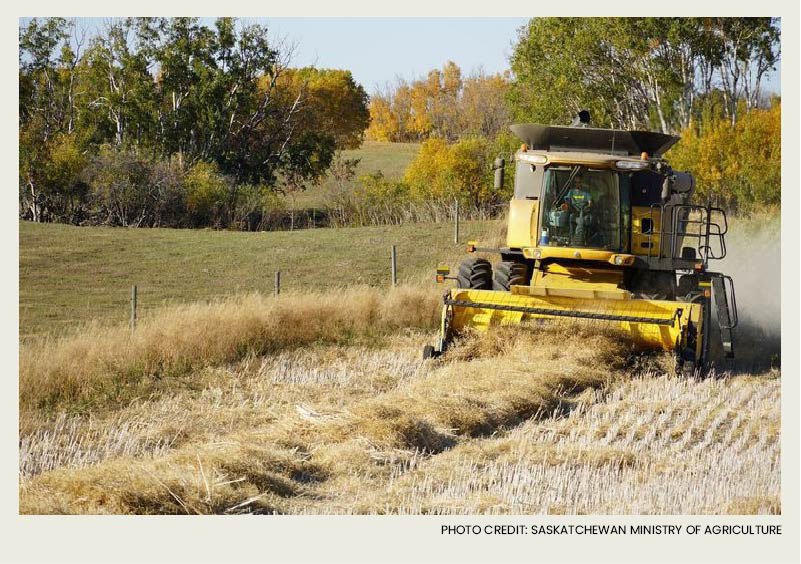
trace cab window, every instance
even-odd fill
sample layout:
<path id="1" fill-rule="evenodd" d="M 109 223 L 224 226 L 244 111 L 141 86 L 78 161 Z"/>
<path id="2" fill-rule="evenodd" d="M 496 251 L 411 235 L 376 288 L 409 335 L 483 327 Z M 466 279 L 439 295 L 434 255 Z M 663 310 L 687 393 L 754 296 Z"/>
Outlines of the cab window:
<path id="1" fill-rule="evenodd" d="M 580 166 L 559 166 L 549 168 L 545 174 L 541 224 L 540 245 L 545 246 L 580 247 L 620 251 L 621 247 L 621 221 L 618 179 L 615 171 L 590 169 Z"/>

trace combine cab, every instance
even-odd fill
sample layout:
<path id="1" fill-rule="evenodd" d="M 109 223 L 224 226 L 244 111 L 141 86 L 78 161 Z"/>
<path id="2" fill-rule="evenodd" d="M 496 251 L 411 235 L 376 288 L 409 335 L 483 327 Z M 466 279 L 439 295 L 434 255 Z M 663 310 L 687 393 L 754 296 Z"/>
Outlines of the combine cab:
<path id="1" fill-rule="evenodd" d="M 484 258 L 468 258 L 454 277 L 447 268 L 438 269 L 437 280 L 454 279 L 458 286 L 445 294 L 440 339 L 436 345 L 424 348 L 426 359 L 444 353 L 454 336 L 466 328 L 484 330 L 499 325 L 568 318 L 611 324 L 629 334 L 643 349 L 675 351 L 679 371 L 691 375 L 708 363 L 713 320 L 717 323 L 724 358 L 733 359 L 732 330 L 738 322 L 731 277 L 708 270 L 709 261 L 725 257 L 726 214 L 719 208 L 691 204 L 695 181 L 690 174 L 674 171 L 662 156 L 679 138 L 654 132 L 520 124 L 510 128 L 524 142 L 514 156 L 515 176 L 514 196 L 510 204 L 506 248 L 495 249 L 468 244 L 468 252 L 497 253 L 501 260 L 494 266 Z M 495 161 L 496 189 L 503 185 L 503 158 Z"/>

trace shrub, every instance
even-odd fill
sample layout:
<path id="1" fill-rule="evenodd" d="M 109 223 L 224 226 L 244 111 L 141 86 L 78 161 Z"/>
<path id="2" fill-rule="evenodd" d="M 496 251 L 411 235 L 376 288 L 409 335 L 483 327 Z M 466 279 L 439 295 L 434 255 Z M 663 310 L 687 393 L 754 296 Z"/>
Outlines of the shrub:
<path id="1" fill-rule="evenodd" d="M 211 225 L 218 227 L 228 223 L 226 215 L 227 206 L 232 192 L 229 182 L 220 174 L 216 165 L 200 161 L 191 167 L 184 178 L 184 185 L 187 196 L 187 208 L 192 226 L 206 226 Z"/>
<path id="2" fill-rule="evenodd" d="M 402 223 L 408 216 L 408 208 L 412 202 L 411 193 L 407 184 L 391 179 L 385 178 L 382 172 L 378 172 L 360 176 L 358 180 L 359 184 L 354 194 L 354 213 L 356 222 L 361 225 L 389 223 L 394 224 Z"/>
<path id="3" fill-rule="evenodd" d="M 91 192 L 92 206 L 96 221 L 112 225 L 127 226 L 139 226 L 148 224 L 148 217 L 152 215 L 154 198 L 151 193 L 150 170 L 148 162 L 138 156 L 135 151 L 118 150 L 108 146 L 102 146 L 97 156 L 93 157 L 85 173 Z"/>
<path id="4" fill-rule="evenodd" d="M 286 203 L 283 196 L 263 185 L 242 184 L 234 187 L 234 199 L 232 209 L 232 226 L 244 231 L 255 231 L 272 228 L 281 224 L 285 214 Z"/>

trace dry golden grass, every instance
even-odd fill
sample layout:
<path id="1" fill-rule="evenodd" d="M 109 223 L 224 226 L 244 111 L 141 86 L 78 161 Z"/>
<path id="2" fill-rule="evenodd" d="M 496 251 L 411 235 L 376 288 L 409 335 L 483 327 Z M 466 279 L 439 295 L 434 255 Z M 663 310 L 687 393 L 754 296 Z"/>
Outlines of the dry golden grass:
<path id="1" fill-rule="evenodd" d="M 182 385 L 203 386 L 206 382 L 196 376 L 203 369 L 242 359 L 250 355 L 261 355 L 317 343 L 346 344 L 352 342 L 376 342 L 380 337 L 403 328 L 433 328 L 439 317 L 440 302 L 437 292 L 405 287 L 387 291 L 366 288 L 342 290 L 325 294 L 301 294 L 273 297 L 254 295 L 223 300 L 215 303 L 172 307 L 140 324 L 133 335 L 126 326 L 96 327 L 80 334 L 53 341 L 39 341 L 20 348 L 20 410 L 43 409 L 84 412 L 119 405 Z"/>

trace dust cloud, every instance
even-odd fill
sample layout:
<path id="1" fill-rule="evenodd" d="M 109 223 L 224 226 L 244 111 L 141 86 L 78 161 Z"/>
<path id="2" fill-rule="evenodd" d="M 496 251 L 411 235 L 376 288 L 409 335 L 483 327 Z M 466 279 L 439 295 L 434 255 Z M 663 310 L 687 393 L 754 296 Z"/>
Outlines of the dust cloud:
<path id="1" fill-rule="evenodd" d="M 781 322 L 780 281 L 781 267 L 780 218 L 776 216 L 761 216 L 750 220 L 735 219 L 731 221 L 730 231 L 726 238 L 727 256 L 721 261 L 712 261 L 709 268 L 733 276 L 739 315 L 739 324 L 734 333 L 735 359 L 734 367 L 737 372 L 759 371 L 781 366 Z"/>

